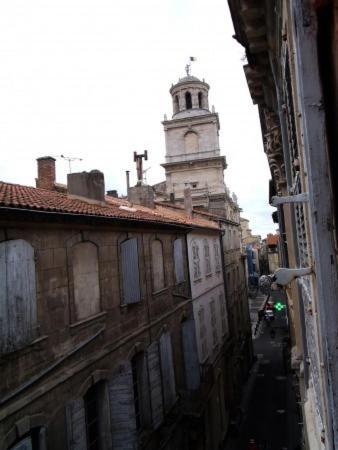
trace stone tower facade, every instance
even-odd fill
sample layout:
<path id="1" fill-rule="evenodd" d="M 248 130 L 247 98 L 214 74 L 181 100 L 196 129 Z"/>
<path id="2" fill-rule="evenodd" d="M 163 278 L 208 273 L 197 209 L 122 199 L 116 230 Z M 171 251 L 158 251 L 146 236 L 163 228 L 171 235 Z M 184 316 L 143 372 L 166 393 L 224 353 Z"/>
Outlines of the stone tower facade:
<path id="1" fill-rule="evenodd" d="M 223 173 L 226 166 L 225 157 L 220 155 L 219 138 L 219 132 L 220 128 L 218 114 L 210 110 L 208 97 L 209 85 L 193 76 L 187 75 L 170 88 L 173 104 L 173 115 L 171 120 L 162 121 L 164 127 L 166 148 L 166 159 L 163 165 L 166 176 L 166 193 L 169 198 L 174 198 L 176 202 L 183 202 L 184 196 L 184 189 L 190 188 L 192 193 L 193 205 L 225 216 L 225 204 L 229 194 L 225 185 Z"/>

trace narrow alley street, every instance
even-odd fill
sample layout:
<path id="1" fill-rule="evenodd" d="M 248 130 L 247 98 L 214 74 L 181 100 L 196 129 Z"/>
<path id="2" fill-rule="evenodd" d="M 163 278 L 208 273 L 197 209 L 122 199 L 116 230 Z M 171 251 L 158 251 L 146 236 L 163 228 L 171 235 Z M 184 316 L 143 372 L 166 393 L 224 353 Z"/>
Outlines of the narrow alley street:
<path id="1" fill-rule="evenodd" d="M 287 347 L 288 335 L 287 324 L 284 311 L 275 313 L 275 320 L 271 322 L 263 322 L 258 326 L 256 335 L 254 335 L 258 316 L 257 311 L 264 304 L 266 297 L 258 296 L 250 301 L 250 312 L 252 323 L 254 352 L 256 360 L 252 368 L 245 390 L 241 406 L 241 419 L 237 432 L 226 443 L 225 450 L 245 450 L 250 448 L 249 443 L 253 438 L 259 450 L 296 450 L 301 441 L 301 420 L 299 415 L 295 389 L 292 384 L 292 374 L 288 369 L 288 351 Z"/>

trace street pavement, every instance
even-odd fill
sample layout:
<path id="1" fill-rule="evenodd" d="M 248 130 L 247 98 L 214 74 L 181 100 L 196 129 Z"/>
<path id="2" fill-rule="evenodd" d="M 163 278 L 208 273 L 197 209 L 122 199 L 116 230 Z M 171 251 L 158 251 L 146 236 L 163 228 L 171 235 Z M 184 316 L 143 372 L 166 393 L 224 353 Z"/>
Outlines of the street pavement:
<path id="1" fill-rule="evenodd" d="M 250 439 L 254 439 L 259 450 L 293 450 L 300 449 L 299 445 L 301 438 L 301 427 L 295 393 L 292 384 L 292 375 L 288 369 L 287 357 L 288 349 L 287 345 L 288 337 L 287 323 L 285 316 L 285 310 L 275 313 L 275 320 L 270 323 L 262 322 L 257 328 L 258 310 L 264 305 L 266 297 L 257 295 L 256 299 L 250 299 L 250 313 L 252 320 L 252 331 L 257 331 L 253 338 L 254 349 L 256 360 L 245 388 L 241 405 L 240 404 L 241 418 L 237 436 L 229 436 L 223 450 L 246 450 L 250 448 L 249 443 Z M 271 337 L 270 333 L 273 328 L 276 337 Z"/>

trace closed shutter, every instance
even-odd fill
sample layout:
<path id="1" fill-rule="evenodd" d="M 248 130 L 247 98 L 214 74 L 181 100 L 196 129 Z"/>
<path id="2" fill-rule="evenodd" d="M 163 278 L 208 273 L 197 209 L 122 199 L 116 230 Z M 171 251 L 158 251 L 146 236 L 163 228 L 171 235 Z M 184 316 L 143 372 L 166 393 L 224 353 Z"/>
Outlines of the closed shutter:
<path id="1" fill-rule="evenodd" d="M 123 298 L 123 304 L 129 304 L 139 302 L 141 299 L 140 289 L 139 272 L 138 249 L 137 243 L 137 239 L 133 238 L 123 242 L 121 245 L 121 262 L 122 276 Z"/>
<path id="2" fill-rule="evenodd" d="M 176 282 L 177 284 L 181 283 L 185 281 L 184 270 L 183 249 L 182 240 L 183 239 L 179 238 L 174 241 L 174 256 L 175 276 Z"/>
<path id="3" fill-rule="evenodd" d="M 85 410 L 84 406 L 84 402 L 83 398 L 78 398 L 67 403 L 66 408 L 67 427 L 68 445 L 68 450 L 87 450 L 86 429 Z"/>
<path id="4" fill-rule="evenodd" d="M 152 424 L 155 429 L 159 427 L 163 420 L 163 408 L 162 387 L 162 383 L 159 352 L 159 347 L 157 342 L 153 342 L 148 348 L 147 351 L 148 369 L 150 389 L 150 394 L 152 417 Z"/>
<path id="5" fill-rule="evenodd" d="M 172 348 L 171 337 L 169 332 L 162 334 L 160 341 L 160 349 L 161 365 L 163 381 L 165 411 L 168 412 L 176 401 L 175 375 L 173 361 L 173 355 Z"/>
<path id="6" fill-rule="evenodd" d="M 198 356 L 196 339 L 195 328 L 195 324 L 194 320 L 190 319 L 182 322 L 182 337 L 184 357 L 185 376 L 186 384 L 187 389 L 191 390 L 195 390 L 199 388 L 200 384 L 200 368 Z"/>
<path id="7" fill-rule="evenodd" d="M 27 242 L 23 240 L 13 240 L 4 242 L 0 244 L 0 299 L 1 307 L 0 311 L 1 339 L 0 351 L 13 351 L 26 345 L 35 338 L 37 325 L 36 298 L 36 287 L 35 270 L 34 251 L 31 245 Z"/>
<path id="8" fill-rule="evenodd" d="M 110 409 L 111 417 L 112 441 L 114 450 L 133 450 L 137 449 L 137 438 L 134 401 L 132 371 L 130 362 L 126 362 L 121 368 L 111 379 L 108 386 L 109 392 Z"/>

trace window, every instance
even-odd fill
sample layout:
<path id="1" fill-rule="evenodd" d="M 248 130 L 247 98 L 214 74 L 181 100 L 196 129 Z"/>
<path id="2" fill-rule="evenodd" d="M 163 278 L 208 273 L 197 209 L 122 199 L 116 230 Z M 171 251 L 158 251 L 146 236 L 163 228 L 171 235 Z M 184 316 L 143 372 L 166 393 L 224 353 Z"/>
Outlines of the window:
<path id="1" fill-rule="evenodd" d="M 137 441 L 138 439 L 136 425 L 134 400 L 132 367 L 130 361 L 126 361 L 119 366 L 109 381 L 108 387 L 109 393 L 110 415 L 112 446 L 114 450 L 121 450 L 137 448 Z M 81 449 L 83 447 L 77 447 Z"/>
<path id="2" fill-rule="evenodd" d="M 137 354 L 133 357 L 131 362 L 132 370 L 133 389 L 134 399 L 136 426 L 137 430 L 140 430 L 150 426 L 151 419 L 150 414 L 150 407 L 149 388 L 148 383 L 146 362 L 145 358 L 145 354 L 142 352 Z"/>
<path id="3" fill-rule="evenodd" d="M 188 153 L 193 153 L 198 151 L 199 147 L 198 137 L 197 133 L 193 132 L 194 131 L 190 131 L 185 134 L 184 139 L 185 152 Z"/>
<path id="4" fill-rule="evenodd" d="M 212 334 L 213 342 L 213 346 L 215 347 L 218 343 L 217 323 L 216 310 L 216 302 L 214 298 L 213 297 L 210 303 L 209 302 L 210 314 L 210 318 Z"/>
<path id="5" fill-rule="evenodd" d="M 164 270 L 163 249 L 162 242 L 157 239 L 152 241 L 151 245 L 152 267 L 152 272 L 153 288 L 155 292 L 160 290 L 164 288 L 165 285 Z"/>
<path id="6" fill-rule="evenodd" d="M 219 301 L 221 317 L 222 333 L 223 335 L 226 334 L 227 330 L 227 323 L 226 308 L 225 301 L 223 293 L 220 293 L 219 296 Z"/>
<path id="7" fill-rule="evenodd" d="M 184 358 L 185 378 L 186 385 L 187 389 L 191 390 L 195 390 L 199 388 L 200 384 L 200 367 L 198 357 L 197 348 L 195 327 L 195 323 L 193 319 L 189 319 L 183 321 L 181 325 L 182 341 L 183 353 Z"/>
<path id="8" fill-rule="evenodd" d="M 100 381 L 89 388 L 84 397 L 84 403 L 86 426 L 87 450 L 105 450 L 110 447 L 111 439 L 110 431 L 109 408 L 106 383 L 104 381 Z"/>
<path id="9" fill-rule="evenodd" d="M 177 95 L 174 98 L 174 114 L 178 113 L 179 111 L 179 99 Z"/>
<path id="10" fill-rule="evenodd" d="M 168 412 L 176 402 L 176 391 L 175 376 L 173 354 L 171 336 L 169 332 L 167 332 L 161 335 L 159 344 L 160 346 L 160 356 L 162 373 L 163 381 L 163 391 L 164 403 L 165 411 Z"/>
<path id="11" fill-rule="evenodd" d="M 199 325 L 199 336 L 200 342 L 201 358 L 203 362 L 207 357 L 208 355 L 207 342 L 207 332 L 205 318 L 205 310 L 203 306 L 201 305 L 198 311 Z"/>
<path id="12" fill-rule="evenodd" d="M 215 268 L 216 272 L 219 272 L 221 269 L 221 261 L 219 249 L 219 246 L 216 240 L 214 242 L 215 263 Z"/>
<path id="13" fill-rule="evenodd" d="M 0 352 L 8 352 L 16 350 L 23 347 L 36 338 L 37 330 L 36 287 L 34 252 L 33 248 L 28 242 L 21 240 L 13 240 L 0 243 L 0 328 L 1 332 L 0 341 Z"/>
<path id="14" fill-rule="evenodd" d="M 198 244 L 194 239 L 191 246 L 192 248 L 193 268 L 193 279 L 196 280 L 197 280 L 201 278 L 200 261 L 199 252 L 199 248 Z"/>
<path id="15" fill-rule="evenodd" d="M 192 107 L 192 99 L 191 94 L 190 92 L 186 92 L 185 95 L 186 110 L 187 109 L 191 109 Z"/>
<path id="16" fill-rule="evenodd" d="M 76 320 L 81 320 L 96 314 L 100 311 L 100 299 L 99 278 L 98 257 L 98 253 L 96 245 L 90 242 L 82 242 L 73 246 L 71 252 L 73 274 L 74 292 L 75 316 Z"/>
<path id="17" fill-rule="evenodd" d="M 199 108 L 203 108 L 203 97 L 202 92 L 199 92 L 198 95 L 198 100 Z"/>
<path id="18" fill-rule="evenodd" d="M 212 271 L 211 270 L 210 252 L 208 240 L 206 239 L 205 238 L 203 243 L 204 245 L 204 249 L 205 267 L 205 273 L 206 275 L 210 275 Z"/>
<path id="19" fill-rule="evenodd" d="M 120 247 L 121 263 L 122 289 L 122 303 L 125 304 L 137 303 L 141 300 L 141 296 L 139 274 L 139 268 L 138 251 L 137 238 L 132 238 L 134 239 L 129 239 L 121 243 Z"/>
<path id="20" fill-rule="evenodd" d="M 184 267 L 183 246 L 183 242 L 181 238 L 177 238 L 174 242 L 174 264 L 175 274 L 176 284 L 184 283 L 185 279 Z"/>

